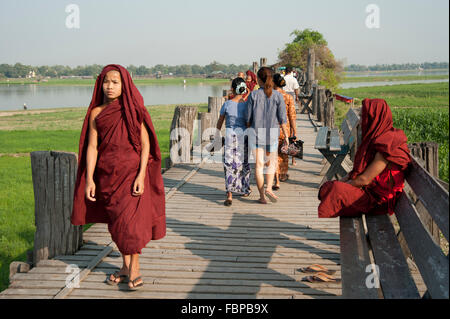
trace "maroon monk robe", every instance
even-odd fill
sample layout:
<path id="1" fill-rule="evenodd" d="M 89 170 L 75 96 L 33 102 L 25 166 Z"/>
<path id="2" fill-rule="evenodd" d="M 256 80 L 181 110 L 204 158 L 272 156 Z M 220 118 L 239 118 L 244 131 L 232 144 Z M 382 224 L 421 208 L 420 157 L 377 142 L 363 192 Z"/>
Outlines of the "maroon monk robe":
<path id="1" fill-rule="evenodd" d="M 246 81 L 247 88 L 248 88 L 250 92 L 254 90 L 254 89 L 257 84 L 257 76 L 252 71 L 248 70 L 246 73 L 246 75 L 251 77 L 251 81 Z"/>
<path id="2" fill-rule="evenodd" d="M 120 252 L 125 255 L 140 253 L 149 241 L 163 238 L 166 233 L 165 206 L 165 196 L 164 187 L 161 171 L 161 156 L 156 134 L 149 113 L 145 108 L 142 97 L 132 81 L 131 77 L 126 69 L 119 65 L 108 65 L 103 69 L 96 82 L 92 100 L 85 118 L 80 138 L 77 179 L 75 188 L 72 217 L 72 225 L 83 225 L 89 223 L 107 223 L 113 240 L 118 247 Z M 103 91 L 102 87 L 105 74 L 112 70 L 120 71 L 122 82 L 122 94 L 120 98 L 106 106 L 95 119 L 98 133 L 98 154 L 94 177 L 94 181 L 96 185 L 96 202 L 91 202 L 85 197 L 86 175 L 86 155 L 88 143 L 88 130 L 90 114 L 93 108 L 103 104 Z M 141 144 L 141 126 L 144 121 L 149 134 L 150 146 L 150 152 L 145 179 L 144 192 L 141 196 L 132 196 L 132 189 L 140 168 Z"/>
<path id="3" fill-rule="evenodd" d="M 387 213 L 392 214 L 394 206 L 404 187 L 404 172 L 411 160 L 407 143 L 407 138 L 403 131 L 393 127 L 392 113 L 386 102 L 381 99 L 366 99 L 362 102 L 361 125 L 362 141 L 355 156 L 354 167 L 349 174 L 349 179 L 354 179 L 359 175 L 363 173 L 373 160 L 378 151 L 389 163 L 388 167 L 380 174 L 366 187 L 360 188 L 338 181 L 330 181 L 324 184 L 319 191 L 319 199 L 321 203 L 318 209 L 319 218 L 326 218 L 342 216 L 355 216 L 365 213 L 377 215 Z"/>

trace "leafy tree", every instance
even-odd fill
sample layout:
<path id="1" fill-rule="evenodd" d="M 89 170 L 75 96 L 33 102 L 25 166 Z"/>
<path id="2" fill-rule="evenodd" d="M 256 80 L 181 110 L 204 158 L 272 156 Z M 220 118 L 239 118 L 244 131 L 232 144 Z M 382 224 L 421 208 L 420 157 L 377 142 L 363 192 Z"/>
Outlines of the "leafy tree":
<path id="1" fill-rule="evenodd" d="M 303 30 L 294 30 L 290 35 L 295 37 L 291 43 L 287 43 L 284 49 L 279 54 L 280 62 L 286 66 L 297 67 L 306 70 L 307 66 L 308 52 L 310 48 L 314 49 L 316 65 L 315 68 L 315 77 L 319 82 L 321 84 L 326 86 L 331 89 L 336 89 L 341 79 L 343 69 L 342 62 L 336 60 L 332 52 L 328 47 L 328 43 L 320 32 L 309 29 Z"/>
<path id="2" fill-rule="evenodd" d="M 141 76 L 149 75 L 150 74 L 150 70 L 146 67 L 143 65 L 139 66 L 136 70 L 136 75 Z"/>

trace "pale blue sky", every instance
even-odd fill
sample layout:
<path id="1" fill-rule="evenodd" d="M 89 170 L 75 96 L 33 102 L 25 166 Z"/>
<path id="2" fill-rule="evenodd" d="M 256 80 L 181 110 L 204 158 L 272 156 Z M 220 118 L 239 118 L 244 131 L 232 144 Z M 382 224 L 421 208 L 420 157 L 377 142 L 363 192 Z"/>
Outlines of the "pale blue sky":
<path id="1" fill-rule="evenodd" d="M 371 65 L 379 63 L 434 62 L 449 61 L 449 0 L 307 0 L 282 0 L 283 8 L 274 1 L 234 0 L 168 0 L 162 1 L 146 0 L 39 0 L 0 0 L 0 63 L 12 64 L 18 62 L 31 65 L 58 64 L 73 66 L 77 65 L 114 63 L 153 66 L 157 64 L 208 64 L 214 60 L 227 64 L 250 64 L 262 57 L 267 57 L 269 63 L 276 62 L 279 49 L 292 40 L 290 33 L 295 29 L 311 28 L 322 33 L 328 42 L 330 48 L 338 59 L 345 59 L 346 64 L 362 64 Z M 65 6 L 72 3 L 80 7 L 80 29 L 68 29 L 65 25 L 66 17 Z M 365 9 L 368 4 L 377 4 L 380 9 L 380 29 L 368 29 L 365 25 L 367 14 Z"/>

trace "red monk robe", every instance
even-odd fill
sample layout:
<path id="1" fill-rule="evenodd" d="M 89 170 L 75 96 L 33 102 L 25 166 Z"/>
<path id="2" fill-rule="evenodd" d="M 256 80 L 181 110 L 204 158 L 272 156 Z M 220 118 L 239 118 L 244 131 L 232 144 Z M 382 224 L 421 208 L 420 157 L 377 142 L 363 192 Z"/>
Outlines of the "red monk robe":
<path id="1" fill-rule="evenodd" d="M 393 127 L 392 113 L 386 102 L 381 99 L 365 99 L 362 104 L 361 123 L 362 142 L 355 156 L 353 169 L 349 174 L 349 179 L 353 180 L 365 171 L 374 159 L 377 152 L 381 154 L 389 163 L 385 169 L 368 186 L 360 188 L 341 181 L 331 181 L 324 184 L 319 191 L 319 199 L 321 203 L 318 209 L 319 218 L 326 218 L 342 216 L 358 216 L 362 213 L 377 214 L 393 214 L 396 201 L 404 187 L 404 172 L 411 161 L 407 144 L 407 138 L 403 131 Z"/>
<path id="2" fill-rule="evenodd" d="M 120 252 L 124 255 L 140 254 L 149 241 L 163 238 L 166 234 L 165 201 L 164 185 L 161 173 L 161 155 L 155 131 L 149 114 L 144 105 L 143 98 L 135 86 L 128 71 L 120 65 L 108 65 L 103 69 L 96 82 L 92 99 L 84 121 L 80 138 L 77 178 L 75 188 L 72 216 L 71 221 L 73 225 L 83 225 L 89 223 L 107 223 L 109 231 Z M 103 91 L 102 86 L 106 73 L 112 70 L 120 71 L 122 83 L 122 95 L 115 101 L 106 106 L 95 119 L 98 133 L 98 154 L 94 177 L 96 188 L 96 202 L 89 201 L 85 196 L 86 176 L 86 157 L 88 142 L 88 134 L 89 118 L 93 108 L 103 104 Z M 149 157 L 145 179 L 144 193 L 140 196 L 132 196 L 132 188 L 139 171 L 141 151 L 141 126 L 144 121 L 149 134 L 150 148 Z"/>

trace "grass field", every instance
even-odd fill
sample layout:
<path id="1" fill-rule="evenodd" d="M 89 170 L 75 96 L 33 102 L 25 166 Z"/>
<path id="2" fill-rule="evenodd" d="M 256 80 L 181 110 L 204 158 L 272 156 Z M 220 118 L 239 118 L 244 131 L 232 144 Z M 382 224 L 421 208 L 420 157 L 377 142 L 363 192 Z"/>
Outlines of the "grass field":
<path id="1" fill-rule="evenodd" d="M 449 83 L 440 82 L 442 83 L 420 84 L 409 84 L 385 86 L 344 89 L 338 90 L 338 93 L 361 100 L 365 98 L 384 98 L 391 107 L 424 107 L 449 106 Z"/>
<path id="2" fill-rule="evenodd" d="M 27 153 L 38 150 L 53 150 L 78 152 L 79 135 L 87 108 L 65 108 L 61 109 L 26 111 L 0 112 L 0 154 L 11 154 L 7 156 L 0 156 L 0 291 L 6 288 L 8 284 L 9 264 L 13 261 L 26 260 L 26 250 L 33 248 L 34 232 L 34 203 L 30 159 Z M 430 140 L 441 143 L 440 154 L 442 165 L 441 178 L 448 180 L 448 83 L 404 85 L 341 90 L 339 93 L 360 98 L 385 98 L 393 110 L 395 126 L 404 129 L 411 142 Z M 148 107 L 158 138 L 163 158 L 169 156 L 169 132 L 175 105 Z M 348 106 L 343 103 L 336 103 L 336 124 L 345 116 Z M 202 113 L 207 111 L 207 104 L 197 105 Z"/>

